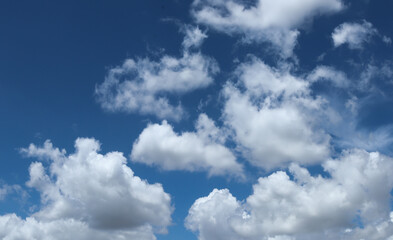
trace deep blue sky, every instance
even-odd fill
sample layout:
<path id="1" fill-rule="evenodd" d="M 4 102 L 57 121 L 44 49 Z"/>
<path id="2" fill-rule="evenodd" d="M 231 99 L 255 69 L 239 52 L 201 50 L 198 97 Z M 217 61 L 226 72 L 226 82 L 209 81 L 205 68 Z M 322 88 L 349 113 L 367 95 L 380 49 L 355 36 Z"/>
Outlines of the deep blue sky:
<path id="1" fill-rule="evenodd" d="M 179 29 L 180 25 L 194 23 L 189 13 L 191 1 L 172 0 L 116 1 L 52 1 L 4 0 L 0 3 L 0 183 L 22 185 L 30 195 L 23 201 L 14 201 L 18 196 L 10 196 L 0 202 L 0 214 L 15 212 L 21 216 L 28 216 L 29 207 L 39 203 L 39 197 L 36 191 L 24 186 L 28 178 L 28 169 L 32 159 L 23 157 L 19 149 L 34 143 L 40 145 L 47 139 L 51 139 L 56 147 L 63 148 L 72 154 L 75 139 L 79 137 L 94 137 L 102 143 L 102 152 L 121 151 L 128 158 L 135 140 L 149 122 L 158 123 L 162 121 L 153 116 L 104 111 L 97 102 L 94 92 L 96 86 L 103 82 L 109 69 L 122 64 L 126 58 L 147 57 L 158 59 L 163 53 L 180 57 L 183 35 Z M 312 70 L 321 63 L 317 61 L 318 56 L 325 54 L 322 64 L 333 66 L 346 73 L 349 78 L 358 80 L 360 71 L 372 61 L 375 65 L 389 64 L 393 66 L 391 58 L 393 53 L 392 46 L 384 44 L 379 37 L 374 36 L 364 51 L 358 52 L 345 48 L 334 48 L 330 36 L 335 27 L 344 22 L 360 22 L 364 19 L 372 23 L 381 35 L 393 38 L 393 2 L 388 0 L 378 1 L 346 1 L 347 9 L 337 14 L 316 18 L 312 24 L 300 28 L 301 33 L 294 51 L 299 61 L 297 71 L 301 74 Z M 245 163 L 250 177 L 245 183 L 222 177 L 207 177 L 206 172 L 194 173 L 178 171 L 165 172 L 156 168 L 129 162 L 136 175 L 152 183 L 159 182 L 172 197 L 175 210 L 172 216 L 174 225 L 169 228 L 169 235 L 157 235 L 158 239 L 196 239 L 195 235 L 185 229 L 183 223 L 190 207 L 197 198 L 208 195 L 214 188 L 229 188 L 232 194 L 239 199 L 244 199 L 252 193 L 252 186 L 258 177 L 267 175 L 263 171 L 255 169 Z M 266 51 L 266 43 L 254 44 L 242 44 L 238 38 L 219 33 L 202 25 L 202 29 L 207 31 L 208 38 L 200 49 L 203 54 L 214 57 L 220 66 L 221 71 L 214 84 L 205 89 L 197 90 L 182 97 L 181 101 L 190 114 L 186 119 L 172 125 L 178 131 L 191 131 L 200 112 L 197 108 L 200 101 L 212 97 L 212 102 L 203 110 L 220 125 L 222 104 L 219 92 L 224 82 L 230 78 L 230 74 L 237 66 L 235 59 L 242 62 L 250 53 L 275 66 L 277 57 Z M 361 107 L 355 128 L 366 133 L 392 124 L 393 116 L 392 79 L 381 77 L 375 80 L 379 92 L 365 97 L 369 101 Z M 315 93 L 326 94 L 339 102 L 348 93 L 335 90 L 321 84 L 315 86 Z M 389 154 L 391 148 L 389 144 L 373 149 Z M 364 92 L 353 92 L 362 99 Z M 320 172 L 320 167 L 316 166 L 313 171 Z M 339 149 L 343 146 L 333 145 Z"/>

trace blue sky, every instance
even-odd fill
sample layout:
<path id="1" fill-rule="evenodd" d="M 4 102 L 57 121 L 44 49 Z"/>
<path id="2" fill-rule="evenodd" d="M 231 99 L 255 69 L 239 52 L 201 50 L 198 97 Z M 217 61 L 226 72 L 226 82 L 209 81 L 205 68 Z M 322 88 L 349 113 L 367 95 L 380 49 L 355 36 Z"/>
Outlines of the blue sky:
<path id="1" fill-rule="evenodd" d="M 7 239 L 229 239 L 393 239 L 392 200 L 393 178 L 390 173 L 393 166 L 393 110 L 392 13 L 393 3 L 389 1 L 304 0 L 282 1 L 258 0 L 130 1 L 6 1 L 0 2 L 0 221 L 0 237 Z"/>

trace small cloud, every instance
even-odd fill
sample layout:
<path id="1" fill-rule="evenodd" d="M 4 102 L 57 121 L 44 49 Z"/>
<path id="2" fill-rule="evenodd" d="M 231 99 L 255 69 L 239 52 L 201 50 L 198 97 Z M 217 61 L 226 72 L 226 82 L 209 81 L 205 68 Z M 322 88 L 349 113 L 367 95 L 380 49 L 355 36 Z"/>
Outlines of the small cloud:
<path id="1" fill-rule="evenodd" d="M 391 45 L 392 41 L 392 39 L 391 38 L 384 35 L 382 37 L 382 41 L 387 44 L 390 45 Z"/>
<path id="2" fill-rule="evenodd" d="M 231 176 L 243 179 L 244 177 L 243 166 L 237 162 L 234 154 L 224 145 L 226 138 L 225 133 L 215 125 L 213 121 L 204 114 L 201 114 L 196 123 L 196 132 L 184 132 L 180 134 L 174 132 L 173 127 L 165 121 L 160 124 L 153 124 L 145 128 L 133 145 L 131 156 L 131 160 L 149 165 L 157 166 L 164 170 L 181 170 L 193 172 L 200 171 L 207 171 L 210 176 Z"/>
<path id="3" fill-rule="evenodd" d="M 204 40 L 208 37 L 206 34 L 206 32 L 204 32 L 198 27 L 194 27 L 187 25 L 182 30 L 185 34 L 185 36 L 182 44 L 185 49 L 195 48 L 199 48 L 202 44 Z"/>
<path id="4" fill-rule="evenodd" d="M 331 82 L 335 86 L 340 88 L 344 88 L 349 86 L 350 82 L 347 77 L 345 73 L 341 71 L 339 71 L 332 67 L 321 65 L 323 66 L 317 66 L 307 77 L 307 79 L 311 82 L 315 82 L 323 80 Z"/>
<path id="5" fill-rule="evenodd" d="M 364 21 L 361 23 L 344 23 L 335 28 L 332 34 L 333 43 L 336 48 L 346 43 L 350 49 L 363 49 L 364 44 L 370 41 L 371 37 L 378 34 L 378 32 L 373 26 L 370 22 Z"/>
<path id="6" fill-rule="evenodd" d="M 191 53 L 188 49 L 184 49 L 183 56 L 179 58 L 165 55 L 158 61 L 153 61 L 148 58 L 142 59 L 128 59 L 120 66 L 110 69 L 103 83 L 95 87 L 95 93 L 102 108 L 113 112 L 118 111 L 148 115 L 154 115 L 162 119 L 168 119 L 179 121 L 185 115 L 185 111 L 180 103 L 176 104 L 171 103 L 168 96 L 175 95 L 181 95 L 198 89 L 205 88 L 214 82 L 213 76 L 219 72 L 219 68 L 215 60 L 200 53 Z M 187 37 L 186 35 L 184 44 L 190 47 L 196 44 L 201 44 L 204 35 L 198 30 L 191 31 Z"/>
<path id="7" fill-rule="evenodd" d="M 320 54 L 317 58 L 317 62 L 320 62 L 324 60 L 326 56 L 326 53 L 324 53 Z"/>

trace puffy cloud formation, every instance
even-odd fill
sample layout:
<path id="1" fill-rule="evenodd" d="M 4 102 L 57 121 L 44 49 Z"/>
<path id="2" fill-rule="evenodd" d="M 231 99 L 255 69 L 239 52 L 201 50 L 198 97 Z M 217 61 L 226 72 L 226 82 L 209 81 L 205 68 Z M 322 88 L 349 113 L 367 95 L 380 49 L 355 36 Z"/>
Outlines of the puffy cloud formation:
<path id="1" fill-rule="evenodd" d="M 332 34 L 332 37 L 335 48 L 344 44 L 347 44 L 350 49 L 362 49 L 364 44 L 370 40 L 372 36 L 377 34 L 378 32 L 373 26 L 372 24 L 364 20 L 363 23 L 344 23 L 335 28 Z"/>
<path id="2" fill-rule="evenodd" d="M 158 166 L 165 170 L 207 171 L 209 176 L 216 175 L 229 175 L 244 178 L 243 167 L 236 160 L 236 158 L 230 150 L 225 147 L 225 135 L 220 129 L 216 127 L 213 121 L 204 114 L 201 114 L 196 123 L 196 132 L 184 132 L 178 135 L 173 129 L 165 120 L 160 124 L 152 124 L 145 128 L 133 145 L 131 156 L 132 161 Z"/>
<path id="3" fill-rule="evenodd" d="M 321 162 L 330 154 L 330 136 L 314 127 L 318 113 L 324 106 L 324 100 L 310 96 L 309 82 L 300 78 L 291 75 L 288 69 L 276 69 L 268 66 L 263 62 L 255 58 L 250 61 L 239 66 L 236 72 L 236 76 L 239 80 L 237 88 L 232 84 L 227 84 L 223 91 L 226 101 L 223 113 L 224 122 L 234 132 L 233 137 L 245 156 L 253 165 L 268 169 L 284 166 L 292 161 L 304 164 L 311 164 Z"/>
<path id="4" fill-rule="evenodd" d="M 192 11 L 194 17 L 198 23 L 205 24 L 221 32 L 229 34 L 242 34 L 247 41 L 266 41 L 272 43 L 275 47 L 279 49 L 284 57 L 289 57 L 296 43 L 297 37 L 299 33 L 296 28 L 306 21 L 311 20 L 314 16 L 338 12 L 344 8 L 343 3 L 339 0 L 278 0 L 274 1 L 266 0 L 257 0 L 255 5 L 245 5 L 244 2 L 236 0 L 194 0 Z"/>
<path id="5" fill-rule="evenodd" d="M 345 151 L 339 159 L 326 161 L 323 165 L 324 169 L 330 177 L 311 176 L 308 170 L 295 164 L 291 165 L 289 169 L 291 176 L 281 170 L 261 179 L 253 186 L 254 192 L 245 202 L 240 202 L 227 190 L 214 190 L 206 197 L 198 199 L 189 210 L 189 214 L 186 220 L 186 227 L 199 233 L 199 240 L 222 239 L 242 239 L 246 240 L 279 239 L 392 239 L 393 228 L 390 211 L 390 192 L 393 187 L 393 178 L 389 171 L 393 166 L 393 159 L 375 152 L 369 153 L 362 150 Z"/>
<path id="6" fill-rule="evenodd" d="M 184 114 L 184 110 L 180 104 L 175 106 L 169 100 L 168 95 L 175 94 L 183 94 L 191 91 L 209 86 L 213 81 L 213 77 L 219 70 L 218 66 L 214 60 L 205 56 L 198 52 L 191 52 L 189 48 L 194 47 L 199 47 L 206 35 L 198 28 L 186 27 L 186 35 L 183 42 L 184 49 L 182 57 L 178 58 L 166 55 L 157 61 L 154 61 L 148 58 L 140 59 L 127 59 L 122 65 L 109 70 L 104 82 L 96 87 L 96 93 L 99 102 L 104 109 L 111 111 L 121 111 L 144 114 L 154 115 L 162 119 L 167 119 L 180 120 Z"/>
<path id="7" fill-rule="evenodd" d="M 100 146 L 99 142 L 93 139 L 80 138 L 75 141 L 75 154 L 66 155 L 64 151 L 54 148 L 50 142 L 46 141 L 44 147 L 39 147 L 32 145 L 22 151 L 28 156 L 48 159 L 50 164 L 48 168 L 41 162 L 32 163 L 29 170 L 30 179 L 27 183 L 28 186 L 34 188 L 40 192 L 42 206 L 39 210 L 26 219 L 22 219 L 13 214 L 0 216 L 0 238 L 5 239 L 122 239 L 128 238 L 135 239 L 155 239 L 154 232 L 166 233 L 166 226 L 171 225 L 171 216 L 172 210 L 170 196 L 165 192 L 160 184 L 150 184 L 134 175 L 133 171 L 126 165 L 126 158 L 120 152 L 111 152 L 104 155 L 98 153 Z"/>

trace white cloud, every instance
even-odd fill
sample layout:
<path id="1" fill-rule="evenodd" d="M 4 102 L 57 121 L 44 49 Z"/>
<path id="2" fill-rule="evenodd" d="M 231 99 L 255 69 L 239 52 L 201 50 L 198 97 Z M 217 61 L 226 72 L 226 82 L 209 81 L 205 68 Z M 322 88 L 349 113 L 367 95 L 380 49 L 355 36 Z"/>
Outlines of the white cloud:
<path id="1" fill-rule="evenodd" d="M 192 52 L 187 48 L 199 46 L 206 36 L 199 28 L 192 29 L 186 27 L 186 36 L 183 43 L 184 49 L 182 57 L 178 58 L 166 55 L 157 61 L 154 61 L 148 58 L 142 59 L 127 59 L 122 65 L 109 70 L 104 82 L 96 87 L 96 93 L 99 102 L 104 109 L 111 111 L 121 111 L 144 114 L 154 115 L 162 119 L 167 119 L 180 120 L 184 114 L 184 110 L 180 104 L 176 106 L 171 103 L 168 97 L 170 95 L 181 95 L 202 88 L 209 86 L 213 81 L 213 77 L 219 70 L 217 63 L 212 59 L 197 52 Z"/>
<path id="2" fill-rule="evenodd" d="M 188 48 L 196 47 L 197 48 L 201 46 L 203 42 L 207 37 L 206 33 L 201 31 L 202 30 L 198 27 L 194 27 L 186 25 L 183 30 L 185 34 L 185 36 L 182 44 L 185 49 L 190 49 Z"/>
<path id="3" fill-rule="evenodd" d="M 296 43 L 297 37 L 299 33 L 296 29 L 303 23 L 319 15 L 338 12 L 344 8 L 343 3 L 339 0 L 278 0 L 274 1 L 266 0 L 257 0 L 255 5 L 249 6 L 244 5 L 241 1 L 233 0 L 194 0 L 192 11 L 194 17 L 198 23 L 205 24 L 221 32 L 229 34 L 242 34 L 247 41 L 264 41 L 271 42 L 275 48 L 280 49 L 281 53 L 284 57 L 289 57 Z"/>
<path id="4" fill-rule="evenodd" d="M 65 149 L 60 150 L 59 148 L 54 148 L 52 142 L 47 140 L 48 141 L 45 141 L 42 147 L 39 147 L 33 144 L 30 144 L 28 148 L 25 148 L 21 149 L 21 153 L 27 156 L 28 157 L 35 157 L 41 160 L 50 160 L 63 158 L 66 153 Z"/>
<path id="5" fill-rule="evenodd" d="M 229 220 L 235 216 L 241 216 L 242 212 L 240 208 L 240 203 L 230 193 L 227 189 L 220 190 L 214 189 L 209 195 L 209 196 L 197 199 L 189 211 L 189 214 L 185 223 L 187 228 L 195 232 L 199 232 L 199 240 L 235 240 L 240 239 L 231 226 Z"/>
<path id="6" fill-rule="evenodd" d="M 374 239 L 382 240 L 392 235 L 392 229 L 390 219 L 390 192 L 393 186 L 393 178 L 389 171 L 393 166 L 393 159 L 378 153 L 369 153 L 362 150 L 345 151 L 339 159 L 326 161 L 323 165 L 324 169 L 331 177 L 311 176 L 308 170 L 295 164 L 291 165 L 290 169 L 293 179 L 285 172 L 280 171 L 259 179 L 257 184 L 253 186 L 254 192 L 245 202 L 241 202 L 232 196 L 228 190 L 215 190 L 206 197 L 198 199 L 189 210 L 189 214 L 186 220 L 186 227 L 199 233 L 199 240 L 224 239 L 242 239 L 246 240 L 267 239 Z M 360 229 L 356 219 L 364 224 L 364 229 Z M 370 238 L 372 232 L 380 234 Z"/>
<path id="7" fill-rule="evenodd" d="M 343 88 L 348 87 L 350 83 L 349 79 L 347 78 L 345 73 L 341 71 L 339 71 L 332 67 L 321 65 L 323 66 L 317 66 L 307 77 L 308 81 L 315 82 L 323 80 L 332 82 L 335 86 Z"/>
<path id="8" fill-rule="evenodd" d="M 32 163 L 29 170 L 30 178 L 26 185 L 39 191 L 42 205 L 39 210 L 26 219 L 22 219 L 12 214 L 0 216 L 0 236 L 4 239 L 31 239 L 34 235 L 38 239 L 91 239 L 95 238 L 102 239 L 122 239 L 140 235 L 139 239 L 155 239 L 153 232 L 166 233 L 166 227 L 171 224 L 171 215 L 172 211 L 170 196 L 165 192 L 160 184 L 150 184 L 134 175 L 133 171 L 126 165 L 126 158 L 120 152 L 111 152 L 104 155 L 98 153 L 100 146 L 99 142 L 93 139 L 78 138 L 75 143 L 76 150 L 74 154 L 66 155 L 65 151 L 54 148 L 48 140 L 42 148 L 31 144 L 29 148 L 23 150 L 28 156 L 49 159 L 49 167 L 45 167 L 41 161 Z"/>
<path id="9" fill-rule="evenodd" d="M 364 44 L 370 40 L 372 36 L 378 34 L 378 31 L 374 28 L 372 24 L 364 20 L 363 23 L 344 23 L 335 28 L 333 34 L 332 32 L 332 37 L 335 48 L 344 44 L 347 44 L 350 49 L 362 49 Z"/>
<path id="10" fill-rule="evenodd" d="M 236 158 L 230 150 L 224 146 L 225 139 L 225 135 L 220 129 L 216 127 L 213 121 L 204 114 L 201 114 L 196 123 L 196 132 L 184 132 L 178 135 L 173 129 L 165 120 L 160 124 L 152 124 L 145 128 L 133 145 L 131 156 L 132 161 L 158 166 L 165 170 L 185 170 L 193 172 L 196 171 L 208 171 L 209 176 L 216 175 L 230 175 L 238 177 L 244 177 L 243 166 L 236 162 Z"/>
<path id="11" fill-rule="evenodd" d="M 295 96 L 300 96 L 307 93 L 309 84 L 305 81 L 301 79 L 295 77 L 291 75 L 288 71 L 288 67 L 284 65 L 282 69 L 276 69 L 269 66 L 262 61 L 254 57 L 250 61 L 242 64 L 238 67 L 235 73 L 238 78 L 242 84 L 246 87 L 247 91 L 254 96 L 271 96 L 272 98 L 276 98 L 282 95 L 286 97 Z"/>
<path id="12" fill-rule="evenodd" d="M 324 101 L 319 98 L 310 97 L 309 82 L 294 76 L 284 67 L 280 69 L 271 68 L 261 61 L 254 58 L 250 62 L 242 64 L 236 72 L 240 87 L 234 87 L 231 83 L 225 86 L 223 92 L 226 99 L 223 114 L 223 119 L 226 125 L 234 131 L 234 139 L 247 159 L 254 165 L 267 169 L 283 166 L 288 163 L 293 161 L 305 164 L 311 164 L 320 162 L 328 156 L 330 151 L 330 136 L 315 127 L 319 113 L 324 107 Z M 243 85 L 245 90 L 241 91 Z"/>

